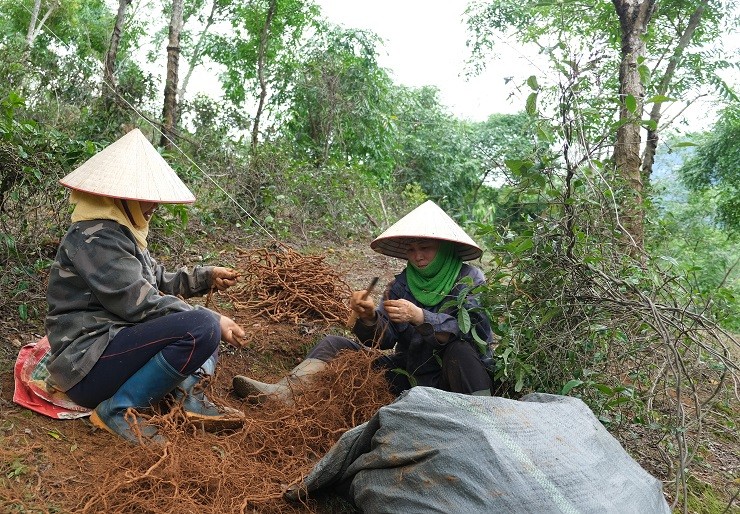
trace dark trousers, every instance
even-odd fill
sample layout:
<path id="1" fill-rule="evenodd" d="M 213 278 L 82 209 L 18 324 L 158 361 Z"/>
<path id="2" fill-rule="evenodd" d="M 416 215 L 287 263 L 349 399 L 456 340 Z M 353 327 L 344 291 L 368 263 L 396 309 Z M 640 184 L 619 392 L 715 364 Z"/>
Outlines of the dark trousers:
<path id="1" fill-rule="evenodd" d="M 467 341 L 457 340 L 446 344 L 439 354 L 441 361 L 441 366 L 437 372 L 419 377 L 414 377 L 415 384 L 438 388 L 446 391 L 466 394 L 486 390 L 491 390 L 492 384 L 491 378 L 483 364 L 479 359 L 477 351 Z M 400 369 L 409 372 L 406 368 L 405 357 L 391 354 L 378 357 L 374 363 L 377 367 L 386 369 L 386 378 L 393 393 L 397 394 L 412 387 L 409 377 L 393 370 Z M 337 356 L 340 351 L 345 350 L 361 351 L 367 348 L 353 340 L 339 336 L 326 336 L 310 351 L 307 357 L 321 360 L 327 362 Z"/>
<path id="2" fill-rule="evenodd" d="M 77 404 L 89 408 L 93 408 L 103 401 L 109 398 L 135 373 L 161 351 L 167 363 L 183 375 L 189 375 L 196 371 L 209 357 L 217 352 L 221 336 L 219 319 L 213 312 L 203 309 L 198 309 L 168 315 L 123 329 L 113 338 L 91 371 L 77 384 L 67 391 L 67 395 Z"/>

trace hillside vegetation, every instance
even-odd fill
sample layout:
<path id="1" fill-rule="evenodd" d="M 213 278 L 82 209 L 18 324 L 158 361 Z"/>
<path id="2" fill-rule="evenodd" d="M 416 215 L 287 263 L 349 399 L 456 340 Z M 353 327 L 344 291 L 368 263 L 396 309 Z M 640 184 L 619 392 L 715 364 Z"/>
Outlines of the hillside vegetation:
<path id="1" fill-rule="evenodd" d="M 18 413 L 9 418 L 12 366 L 20 345 L 43 334 L 46 274 L 69 220 L 68 194 L 58 179 L 135 126 L 141 129 L 198 197 L 194 206 L 160 206 L 151 235 L 153 253 L 172 266 L 234 262 L 239 250 L 286 244 L 300 252 L 328 257 L 355 288 L 388 269 L 368 256 L 367 243 L 395 220 L 428 198 L 440 204 L 486 250 L 481 263 L 489 282 L 480 292 L 495 330 L 497 394 L 514 398 L 535 391 L 578 396 L 641 464 L 662 480 L 675 512 L 722 513 L 737 510 L 740 443 L 738 436 L 740 289 L 738 241 L 738 102 L 729 73 L 737 68 L 737 57 L 709 44 L 738 26 L 732 6 L 725 3 L 639 2 L 602 2 L 585 18 L 576 4 L 493 1 L 473 4 L 465 14 L 471 39 L 471 67 L 486 67 L 504 35 L 516 44 L 537 44 L 551 66 L 512 86 L 523 99 L 518 115 L 491 114 L 483 123 L 457 119 L 441 104 L 435 87 L 410 88 L 396 84 L 376 60 L 382 44 L 374 34 L 329 24 L 309 0 L 130 3 L 0 0 L 0 153 L 0 330 L 3 416 L 0 437 L 8 455 L 0 475 L 0 505 L 24 512 L 23 486 L 31 498 L 37 486 L 28 474 L 52 457 L 12 450 L 24 430 L 42 430 Z M 717 115 L 712 130 L 697 135 L 672 124 L 696 98 L 710 98 Z M 210 72 L 220 85 L 211 95 L 189 93 L 191 74 Z M 267 346 L 261 371 L 269 373 L 269 356 L 281 348 Z M 288 369 L 304 347 L 281 363 Z"/>

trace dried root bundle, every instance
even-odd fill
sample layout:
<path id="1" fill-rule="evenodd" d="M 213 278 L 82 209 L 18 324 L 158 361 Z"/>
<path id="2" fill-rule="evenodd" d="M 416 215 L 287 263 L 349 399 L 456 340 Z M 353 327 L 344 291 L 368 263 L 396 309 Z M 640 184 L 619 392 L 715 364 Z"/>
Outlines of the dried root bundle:
<path id="1" fill-rule="evenodd" d="M 238 311 L 245 310 L 275 322 L 288 322 L 293 323 L 319 321 L 330 323 L 343 323 L 347 318 L 349 311 L 347 301 L 351 293 L 350 288 L 335 271 L 324 262 L 325 257 L 318 255 L 303 255 L 284 245 L 279 245 L 276 250 L 264 248 L 255 250 L 240 250 L 237 268 L 241 276 L 241 283 L 225 293 Z"/>

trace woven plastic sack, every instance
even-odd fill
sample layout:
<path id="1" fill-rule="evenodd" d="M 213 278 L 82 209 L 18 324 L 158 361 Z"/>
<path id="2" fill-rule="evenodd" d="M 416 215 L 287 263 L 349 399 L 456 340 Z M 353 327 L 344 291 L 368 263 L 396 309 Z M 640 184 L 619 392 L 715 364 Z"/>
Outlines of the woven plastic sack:
<path id="1" fill-rule="evenodd" d="M 380 409 L 370 421 L 347 432 L 314 467 L 301 486 L 310 496 L 320 491 L 339 492 L 365 514 L 382 513 L 598 513 L 631 514 L 670 513 L 660 482 L 641 468 L 606 430 L 580 399 L 534 393 L 518 401 L 495 397 L 467 396 L 424 387 L 414 387 L 392 404 Z"/>

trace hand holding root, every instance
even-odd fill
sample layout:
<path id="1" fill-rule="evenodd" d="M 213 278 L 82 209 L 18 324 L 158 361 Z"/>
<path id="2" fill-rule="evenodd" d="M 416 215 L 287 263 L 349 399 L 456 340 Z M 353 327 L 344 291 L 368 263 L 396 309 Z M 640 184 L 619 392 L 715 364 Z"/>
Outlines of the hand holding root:
<path id="1" fill-rule="evenodd" d="M 400 299 L 396 300 L 387 300 L 383 302 L 383 306 L 389 319 L 395 323 L 410 323 L 413 325 L 418 325 L 424 322 L 424 314 L 422 309 L 409 301 L 404 299 Z"/>
<path id="2" fill-rule="evenodd" d="M 375 304 L 373 298 L 368 295 L 368 290 L 360 290 L 352 293 L 350 300 L 350 308 L 363 322 L 370 323 L 374 322 L 376 316 L 375 309 Z"/>
<path id="3" fill-rule="evenodd" d="M 243 339 L 246 334 L 243 328 L 233 320 L 225 316 L 221 315 L 220 320 L 221 336 L 221 340 L 238 348 L 242 348 L 244 346 Z"/>
<path id="4" fill-rule="evenodd" d="M 221 267 L 214 267 L 212 271 L 212 287 L 220 291 L 222 291 L 236 284 L 239 276 L 237 272 L 231 268 Z"/>

